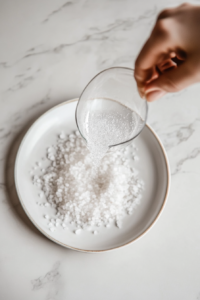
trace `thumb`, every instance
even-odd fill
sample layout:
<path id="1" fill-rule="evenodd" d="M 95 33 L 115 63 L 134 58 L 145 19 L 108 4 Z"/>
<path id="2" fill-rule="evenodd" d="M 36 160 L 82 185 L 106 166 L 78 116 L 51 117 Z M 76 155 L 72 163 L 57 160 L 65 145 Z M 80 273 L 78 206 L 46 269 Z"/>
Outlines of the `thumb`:
<path id="1" fill-rule="evenodd" d="M 188 60 L 183 63 L 177 67 L 166 71 L 163 73 L 156 79 L 145 85 L 145 94 L 147 101 L 153 101 L 160 98 L 161 97 L 165 94 L 169 92 L 177 92 L 194 83 L 198 81 L 199 81 L 199 79 L 195 70 L 196 69 L 194 65 Z"/>

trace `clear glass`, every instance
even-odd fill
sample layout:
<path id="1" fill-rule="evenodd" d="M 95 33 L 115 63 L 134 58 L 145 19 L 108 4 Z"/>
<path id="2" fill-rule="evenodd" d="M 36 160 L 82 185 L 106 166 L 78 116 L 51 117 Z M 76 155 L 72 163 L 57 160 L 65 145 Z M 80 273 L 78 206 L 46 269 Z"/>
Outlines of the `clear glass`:
<path id="1" fill-rule="evenodd" d="M 128 137 L 129 138 L 122 139 L 115 144 L 108 145 L 110 148 L 129 143 L 137 136 L 138 136 L 144 127 L 146 122 L 148 108 L 146 100 L 141 98 L 137 90 L 137 86 L 134 77 L 134 70 L 129 68 L 119 67 L 114 67 L 105 70 L 96 75 L 88 84 L 83 91 L 80 97 L 76 108 L 76 112 L 75 116 L 78 129 L 83 138 L 87 141 L 87 132 L 86 127 L 87 121 L 86 121 L 88 113 L 111 111 L 115 111 L 118 113 L 122 113 L 128 116 L 127 112 L 130 111 L 134 113 L 135 123 L 135 128 Z"/>

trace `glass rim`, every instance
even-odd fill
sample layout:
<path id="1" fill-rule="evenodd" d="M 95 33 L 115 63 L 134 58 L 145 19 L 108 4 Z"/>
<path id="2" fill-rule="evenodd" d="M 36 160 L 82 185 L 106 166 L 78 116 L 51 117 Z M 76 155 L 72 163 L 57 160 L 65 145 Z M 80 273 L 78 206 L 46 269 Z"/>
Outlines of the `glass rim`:
<path id="1" fill-rule="evenodd" d="M 98 76 L 102 73 L 113 69 L 122 69 L 132 71 L 134 75 L 134 69 L 126 67 L 119 67 L 115 66 L 117 67 L 111 67 L 103 70 L 96 74 L 87 84 L 81 93 L 79 99 L 78 97 L 78 102 L 76 106 L 75 115 L 75 119 L 77 127 L 79 132 L 82 137 L 86 142 L 87 144 L 87 140 L 83 135 L 79 127 L 78 123 L 77 112 L 80 100 L 84 92 L 92 81 Z M 140 98 L 145 101 L 146 105 L 146 114 L 143 126 L 142 127 L 138 133 L 132 138 L 126 141 L 122 142 L 118 144 L 112 145 L 109 146 L 109 149 L 113 147 L 116 147 L 130 142 L 136 138 L 141 132 L 144 128 L 147 120 L 148 110 L 148 104 L 145 98 Z"/>

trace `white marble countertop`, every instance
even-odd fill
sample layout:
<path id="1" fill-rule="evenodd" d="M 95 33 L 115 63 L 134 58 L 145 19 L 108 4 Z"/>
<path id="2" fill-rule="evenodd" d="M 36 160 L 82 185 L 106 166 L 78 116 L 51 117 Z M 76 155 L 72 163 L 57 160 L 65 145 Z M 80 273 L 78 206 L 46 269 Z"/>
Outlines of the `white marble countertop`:
<path id="1" fill-rule="evenodd" d="M 133 67 L 134 59 L 153 26 L 157 12 L 174 1 L 154 0 L 41 0 L 1 0 L 0 19 L 0 36 L 1 40 L 0 61 L 0 272 L 0 300 L 70 300 L 87 299 L 96 300 L 109 299 L 144 300 L 148 299 L 159 300 L 179 299 L 184 300 L 193 300 L 200 299 L 200 135 L 200 84 L 189 88 L 175 95 L 168 95 L 163 99 L 151 104 L 148 121 L 156 131 L 165 145 L 171 166 L 172 178 L 171 192 L 166 206 L 156 225 L 141 239 L 129 246 L 116 251 L 99 254 L 86 254 L 68 250 L 55 244 L 40 234 L 26 217 L 15 194 L 13 180 L 13 159 L 16 152 L 17 138 L 27 125 L 48 109 L 65 100 L 78 97 L 86 84 L 99 71 L 112 66 L 122 66 Z"/>

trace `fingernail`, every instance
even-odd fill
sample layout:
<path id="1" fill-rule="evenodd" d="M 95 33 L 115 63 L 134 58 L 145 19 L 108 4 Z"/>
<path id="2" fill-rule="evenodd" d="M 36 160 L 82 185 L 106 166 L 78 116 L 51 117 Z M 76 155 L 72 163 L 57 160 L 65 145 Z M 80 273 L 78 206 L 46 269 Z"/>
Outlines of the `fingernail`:
<path id="1" fill-rule="evenodd" d="M 166 92 L 161 90 L 155 90 L 151 92 L 149 92 L 145 94 L 146 98 L 147 101 L 151 102 L 160 98 L 166 94 Z"/>
<path id="2" fill-rule="evenodd" d="M 141 98 L 145 98 L 145 96 L 144 92 L 143 92 L 139 89 L 138 88 L 138 92 Z"/>

